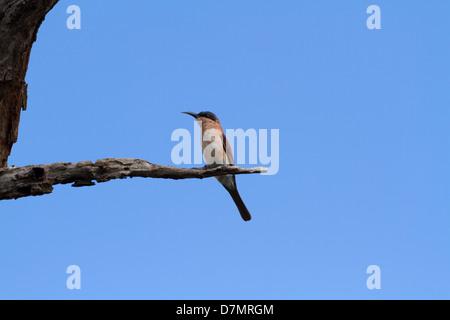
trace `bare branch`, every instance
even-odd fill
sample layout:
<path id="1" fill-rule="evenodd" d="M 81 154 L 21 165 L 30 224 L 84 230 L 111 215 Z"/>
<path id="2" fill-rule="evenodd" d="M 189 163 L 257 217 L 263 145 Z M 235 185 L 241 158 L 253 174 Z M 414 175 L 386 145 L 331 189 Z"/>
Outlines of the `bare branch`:
<path id="1" fill-rule="evenodd" d="M 40 165 L 31 165 L 23 167 L 11 167 L 0 169 L 0 200 L 21 198 L 22 197 L 42 195 L 52 193 L 53 189 L 53 185 L 73 183 L 72 187 L 90 186 L 95 185 L 95 181 L 100 183 L 109 181 L 113 179 L 123 179 L 129 177 L 159 178 L 170 179 L 185 179 L 194 178 L 201 179 L 209 177 L 218 176 L 229 174 L 249 174 L 266 172 L 267 168 L 262 167 L 252 168 L 251 169 L 232 166 L 222 166 L 214 168 L 193 168 L 189 169 L 170 166 L 164 166 L 150 163 L 144 160 L 123 158 L 111 158 L 98 160 L 94 164 L 90 161 L 84 161 L 76 163 L 59 163 Z"/>

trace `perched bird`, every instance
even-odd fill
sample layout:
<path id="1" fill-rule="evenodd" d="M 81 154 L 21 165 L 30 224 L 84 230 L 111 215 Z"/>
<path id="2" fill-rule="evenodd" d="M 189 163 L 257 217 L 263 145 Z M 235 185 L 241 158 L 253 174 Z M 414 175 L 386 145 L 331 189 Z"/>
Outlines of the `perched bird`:
<path id="1" fill-rule="evenodd" d="M 202 130 L 202 150 L 205 161 L 209 166 L 230 165 L 230 166 L 234 165 L 234 161 L 232 151 L 222 128 L 219 120 L 215 114 L 208 111 L 197 113 L 188 112 L 182 112 L 192 116 L 196 119 Z M 244 221 L 248 221 L 251 220 L 251 216 L 240 196 L 236 186 L 236 182 L 235 175 L 227 175 L 215 177 L 225 188 L 229 193 L 234 201 Z"/>

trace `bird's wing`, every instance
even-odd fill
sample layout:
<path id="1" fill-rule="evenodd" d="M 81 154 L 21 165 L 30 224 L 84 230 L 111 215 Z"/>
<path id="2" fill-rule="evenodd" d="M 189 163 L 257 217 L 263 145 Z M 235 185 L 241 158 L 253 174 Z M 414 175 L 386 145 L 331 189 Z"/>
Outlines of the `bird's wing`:
<path id="1" fill-rule="evenodd" d="M 224 159 L 225 164 L 235 165 L 234 164 L 234 160 L 233 155 L 230 144 L 229 145 L 228 141 L 222 129 L 222 136 L 223 148 L 225 155 L 226 159 Z"/>

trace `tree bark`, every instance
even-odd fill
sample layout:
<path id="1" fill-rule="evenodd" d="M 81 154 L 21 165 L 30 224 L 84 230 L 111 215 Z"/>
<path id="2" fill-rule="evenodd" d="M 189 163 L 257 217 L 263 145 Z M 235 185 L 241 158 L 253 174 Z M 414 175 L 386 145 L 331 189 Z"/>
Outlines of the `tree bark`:
<path id="1" fill-rule="evenodd" d="M 27 86 L 25 80 L 32 44 L 35 42 L 38 30 L 46 15 L 54 6 L 59 0 L 0 0 L 0 168 L 7 167 L 7 161 L 13 145 L 17 140 L 18 136 L 18 129 L 21 110 L 25 110 L 27 106 Z"/>
<path id="2" fill-rule="evenodd" d="M 114 158 L 97 160 L 96 162 L 86 161 L 75 163 L 58 163 L 42 165 L 31 165 L 23 167 L 11 167 L 0 169 L 0 200 L 13 199 L 30 196 L 37 196 L 52 193 L 53 189 L 53 185 L 73 183 L 73 187 L 91 186 L 95 184 L 94 180 L 100 183 L 109 181 L 113 179 L 120 179 L 136 177 L 174 179 L 176 180 L 181 179 L 196 178 L 201 179 L 214 176 L 219 176 L 229 174 L 246 174 L 267 172 L 267 168 L 261 167 L 247 169 L 233 166 L 222 166 L 214 168 L 205 167 L 188 169 L 169 166 L 156 165 L 140 159 Z"/>

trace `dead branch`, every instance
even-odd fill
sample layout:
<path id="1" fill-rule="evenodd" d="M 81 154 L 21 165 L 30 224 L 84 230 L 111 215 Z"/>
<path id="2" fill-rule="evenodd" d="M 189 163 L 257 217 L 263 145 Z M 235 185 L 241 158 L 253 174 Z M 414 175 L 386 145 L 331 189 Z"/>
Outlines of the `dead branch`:
<path id="1" fill-rule="evenodd" d="M 13 199 L 30 196 L 37 196 L 52 193 L 54 185 L 72 183 L 73 187 L 91 186 L 95 184 L 94 180 L 99 183 L 109 181 L 115 179 L 123 179 L 129 177 L 157 178 L 172 179 L 187 179 L 194 178 L 201 179 L 209 177 L 231 174 L 249 174 L 266 172 L 267 168 L 262 167 L 252 168 L 244 168 L 233 166 L 222 166 L 214 168 L 181 168 L 170 166 L 164 166 L 150 163 L 144 160 L 123 158 L 109 158 L 98 160 L 94 163 L 90 161 L 84 161 L 76 163 L 59 163 L 39 165 L 32 165 L 21 167 L 10 167 L 0 169 L 0 200 Z"/>

